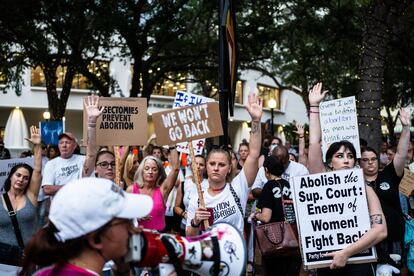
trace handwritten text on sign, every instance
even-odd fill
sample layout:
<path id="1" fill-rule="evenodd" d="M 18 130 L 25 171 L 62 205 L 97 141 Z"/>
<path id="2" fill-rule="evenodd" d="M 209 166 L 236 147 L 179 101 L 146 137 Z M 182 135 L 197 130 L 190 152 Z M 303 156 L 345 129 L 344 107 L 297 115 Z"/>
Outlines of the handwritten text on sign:
<path id="1" fill-rule="evenodd" d="M 323 256 L 326 253 L 339 250 L 356 241 L 370 229 L 370 225 L 364 180 L 362 170 L 357 169 L 353 170 L 344 170 L 320 174 L 292 178 L 291 182 L 294 194 L 294 201 L 301 238 L 302 251 L 304 256 L 305 266 L 328 266 L 331 262 L 332 258 Z M 372 249 L 359 253 L 348 260 L 352 261 L 372 261 L 375 257 L 375 252 Z"/>
<path id="2" fill-rule="evenodd" d="M 157 135 L 157 142 L 160 144 L 175 144 L 181 142 L 222 135 L 223 132 L 221 124 L 218 103 L 213 103 L 191 106 L 153 114 L 153 119 L 155 126 L 155 131 Z"/>
<path id="3" fill-rule="evenodd" d="M 327 150 L 332 143 L 343 140 L 347 140 L 353 144 L 357 152 L 357 158 L 361 157 L 360 151 L 359 136 L 356 109 L 355 96 L 323 102 L 320 105 L 320 118 L 322 134 L 322 148 L 324 157 Z"/>
<path id="4" fill-rule="evenodd" d="M 105 98 L 101 97 L 99 100 L 99 106 L 102 107 L 102 115 L 98 117 L 96 125 L 96 141 L 97 145 L 112 145 L 116 146 L 125 145 L 142 145 L 146 143 L 147 137 L 147 104 L 145 99 L 139 98 Z M 87 118 L 85 110 L 84 113 L 84 119 L 83 138 L 84 144 L 87 140 Z"/>
<path id="5" fill-rule="evenodd" d="M 173 106 L 173 108 L 177 108 L 187 106 L 202 104 L 213 101 L 213 99 L 181 91 L 177 91 L 176 94 Z M 194 151 L 194 154 L 198 155 L 202 154 L 204 145 L 205 143 L 205 139 L 201 139 L 197 140 L 193 140 L 192 142 Z M 189 147 L 187 142 L 183 142 L 185 143 L 178 143 L 176 148 L 178 152 L 183 152 L 189 154 Z"/>

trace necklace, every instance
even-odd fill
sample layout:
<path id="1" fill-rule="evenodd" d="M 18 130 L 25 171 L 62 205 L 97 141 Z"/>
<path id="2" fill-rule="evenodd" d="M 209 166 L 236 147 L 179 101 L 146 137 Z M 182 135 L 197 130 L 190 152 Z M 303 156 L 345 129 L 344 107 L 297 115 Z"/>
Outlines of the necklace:
<path id="1" fill-rule="evenodd" d="M 223 187 L 216 189 L 215 189 L 211 187 L 209 187 L 211 191 L 215 192 L 220 191 L 222 191 L 226 186 L 225 184 Z"/>

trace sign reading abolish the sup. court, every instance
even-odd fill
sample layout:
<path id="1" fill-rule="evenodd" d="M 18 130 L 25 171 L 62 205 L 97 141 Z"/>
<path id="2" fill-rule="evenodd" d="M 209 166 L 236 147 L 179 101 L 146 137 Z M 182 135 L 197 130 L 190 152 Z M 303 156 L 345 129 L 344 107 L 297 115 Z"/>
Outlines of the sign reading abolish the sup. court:
<path id="1" fill-rule="evenodd" d="M 30 165 L 32 168 L 34 165 L 34 160 L 31 156 L 26 158 L 18 158 L 14 159 L 0 160 L 0 191 L 3 187 L 4 183 L 7 178 L 9 174 L 11 169 L 16 165 L 25 163 L 26 164 Z"/>
<path id="2" fill-rule="evenodd" d="M 291 178 L 291 186 L 293 190 L 293 197 L 300 238 L 303 257 L 304 261 L 304 265 L 310 268 L 329 266 L 333 257 L 326 257 L 325 254 L 331 252 L 339 250 L 355 242 L 370 229 L 370 222 L 363 174 L 361 169 L 353 169 L 351 170 L 343 170 Z M 376 260 L 376 253 L 373 247 L 353 256 L 347 260 L 351 263 L 360 262 L 371 262 Z"/>
<path id="3" fill-rule="evenodd" d="M 348 140 L 354 145 L 357 154 L 357 158 L 361 158 L 358 127 L 355 97 L 353 96 L 324 102 L 320 103 L 320 119 L 322 135 L 322 144 L 323 158 L 325 158 L 325 154 L 330 145 L 330 144 L 343 140 Z"/>
<path id="4" fill-rule="evenodd" d="M 160 144 L 167 145 L 175 144 L 186 141 L 186 142 L 199 139 L 218 136 L 223 134 L 221 123 L 218 103 L 215 102 L 185 107 L 162 112 L 154 113 L 153 116 L 154 127 L 157 137 L 157 142 Z"/>
<path id="5" fill-rule="evenodd" d="M 147 104 L 146 99 L 138 98 L 104 98 L 102 96 L 99 100 L 99 106 L 104 108 L 100 117 L 98 117 L 96 125 L 96 143 L 101 146 L 110 145 L 116 146 L 141 145 L 145 145 L 147 138 Z M 84 109 L 83 139 L 83 143 L 86 144 L 87 138 L 87 116 Z"/>
<path id="6" fill-rule="evenodd" d="M 181 91 L 177 91 L 176 94 L 173 106 L 173 108 L 178 108 L 186 106 L 190 106 L 214 101 L 213 99 Z M 198 140 L 193 140 L 192 143 L 193 144 L 194 154 L 198 155 L 202 154 L 205 142 L 205 139 L 200 139 Z M 187 142 L 183 142 L 185 143 L 178 143 L 176 148 L 178 152 L 182 152 L 188 154 L 189 154 L 189 147 Z"/>

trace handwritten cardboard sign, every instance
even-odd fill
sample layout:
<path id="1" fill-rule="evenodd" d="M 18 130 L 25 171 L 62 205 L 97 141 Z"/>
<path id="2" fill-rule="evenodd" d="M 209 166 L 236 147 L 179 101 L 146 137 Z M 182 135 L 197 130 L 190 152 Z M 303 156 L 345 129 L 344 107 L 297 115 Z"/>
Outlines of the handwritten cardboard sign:
<path id="1" fill-rule="evenodd" d="M 177 91 L 175 97 L 175 99 L 173 104 L 173 108 L 177 108 L 181 107 L 194 105 L 201 104 L 214 101 L 213 99 L 202 96 L 181 91 Z M 196 140 L 192 141 L 195 156 L 196 155 L 200 155 L 202 154 L 205 142 L 205 139 L 198 139 L 200 140 Z M 183 142 L 185 143 L 178 143 L 176 147 L 177 151 L 189 154 L 189 147 L 187 142 Z"/>
<path id="2" fill-rule="evenodd" d="M 212 137 L 222 135 L 223 133 L 220 117 L 218 102 L 204 104 L 191 106 L 155 113 L 153 115 L 153 120 L 157 137 L 157 143 L 165 145 L 171 145 L 186 141 L 186 142 L 204 138 Z"/>
<path id="3" fill-rule="evenodd" d="M 96 128 L 96 133 L 97 145 L 101 146 L 110 145 L 117 146 L 142 145 L 146 143 L 147 137 L 147 104 L 146 99 L 140 98 L 104 98 L 102 96 L 99 100 L 99 106 L 103 108 L 103 114 L 97 119 Z M 83 117 L 84 121 L 83 128 L 83 142 L 86 146 L 87 136 L 87 116 L 84 109 Z"/>
<path id="4" fill-rule="evenodd" d="M 358 240 L 370 229 L 370 222 L 363 174 L 361 169 L 354 169 L 350 170 L 343 170 L 291 178 L 290 182 L 293 190 L 293 196 L 298 228 L 300 234 L 301 250 L 303 257 L 305 266 L 309 268 L 324 267 L 328 267 L 332 261 L 332 257 L 326 257 L 324 254 L 342 249 Z M 376 253 L 374 248 L 370 248 L 349 258 L 348 263 L 372 262 L 376 260 Z"/>
<path id="5" fill-rule="evenodd" d="M 399 187 L 399 191 L 403 193 L 405 196 L 409 197 L 413 191 L 414 189 L 414 173 L 408 170 L 409 169 L 404 169 L 404 176 L 401 181 Z"/>
<path id="6" fill-rule="evenodd" d="M 12 159 L 0 160 L 0 191 L 3 187 L 4 183 L 7 178 L 9 174 L 11 169 L 16 165 L 21 164 L 27 164 L 32 167 L 34 166 L 34 160 L 31 156 L 26 158 L 20 158 Z"/>
<path id="7" fill-rule="evenodd" d="M 327 150 L 332 143 L 344 140 L 351 142 L 354 146 L 357 154 L 357 158 L 361 157 L 358 126 L 357 118 L 355 97 L 349 97 L 323 102 L 320 105 L 320 120 L 322 135 L 322 147 L 324 162 L 325 160 L 325 155 Z"/>

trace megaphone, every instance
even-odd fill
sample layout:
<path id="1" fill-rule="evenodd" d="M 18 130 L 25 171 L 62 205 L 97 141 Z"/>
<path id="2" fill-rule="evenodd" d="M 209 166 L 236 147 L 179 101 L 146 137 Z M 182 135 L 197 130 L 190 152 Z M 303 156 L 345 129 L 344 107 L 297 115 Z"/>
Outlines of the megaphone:
<path id="1" fill-rule="evenodd" d="M 153 268 L 159 267 L 159 271 L 160 275 L 166 275 L 175 270 L 179 276 L 181 270 L 188 270 L 200 275 L 245 275 L 245 269 L 247 257 L 245 241 L 237 229 L 231 225 L 226 223 L 217 223 L 209 228 L 206 232 L 201 235 L 192 237 L 183 237 L 178 235 L 168 234 L 161 234 L 155 231 L 146 229 L 139 235 L 134 235 L 130 242 L 130 251 L 126 259 L 128 261 L 133 261 L 138 267 Z"/>

